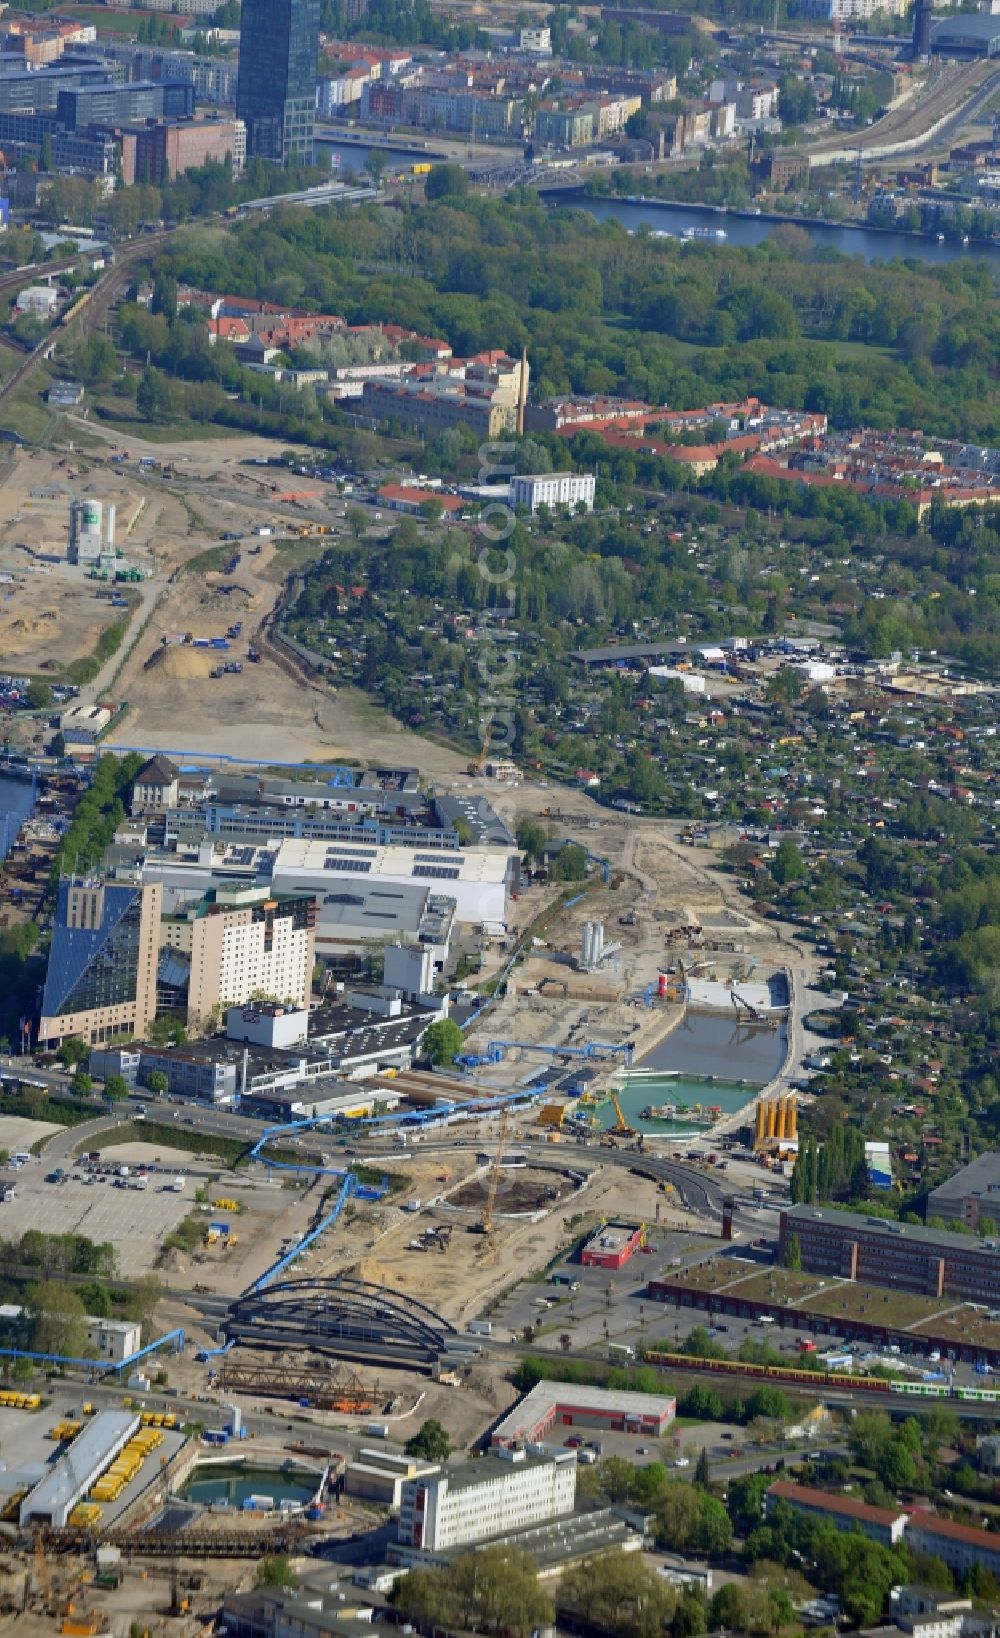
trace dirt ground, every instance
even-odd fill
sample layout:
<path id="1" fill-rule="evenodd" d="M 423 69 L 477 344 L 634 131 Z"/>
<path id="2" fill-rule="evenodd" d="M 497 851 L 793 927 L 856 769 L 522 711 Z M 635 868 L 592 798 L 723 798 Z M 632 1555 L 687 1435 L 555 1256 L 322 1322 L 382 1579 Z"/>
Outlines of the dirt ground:
<path id="1" fill-rule="evenodd" d="M 12 1152 L 16 1150 L 30 1150 L 32 1144 L 41 1139 L 48 1139 L 65 1128 L 52 1122 L 38 1121 L 25 1117 L 6 1115 L 0 1117 L 0 1147 Z"/>

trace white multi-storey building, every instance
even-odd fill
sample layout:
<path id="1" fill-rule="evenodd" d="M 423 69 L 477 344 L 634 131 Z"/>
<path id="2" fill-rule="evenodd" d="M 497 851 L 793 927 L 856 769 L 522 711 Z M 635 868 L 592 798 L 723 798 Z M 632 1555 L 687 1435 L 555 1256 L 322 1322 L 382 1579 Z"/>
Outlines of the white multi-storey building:
<path id="1" fill-rule="evenodd" d="M 409 1480 L 403 1485 L 397 1538 L 403 1545 L 429 1552 L 442 1552 L 548 1522 L 573 1512 L 576 1487 L 576 1452 L 570 1449 L 541 1454 L 509 1449 L 438 1473 Z"/>
<path id="2" fill-rule="evenodd" d="M 212 890 L 192 908 L 161 920 L 161 943 L 188 960 L 187 999 L 188 1021 L 199 1026 L 228 1007 L 245 1005 L 253 996 L 289 1003 L 302 1008 L 308 1006 L 315 947 L 316 903 L 312 895 L 283 893 L 257 888 Z"/>
<path id="3" fill-rule="evenodd" d="M 564 505 L 574 509 L 581 501 L 589 512 L 594 508 L 596 480 L 594 474 L 558 473 L 519 476 L 511 479 L 509 495 L 512 506 L 522 505 L 533 513 L 542 505 L 550 507 Z"/>

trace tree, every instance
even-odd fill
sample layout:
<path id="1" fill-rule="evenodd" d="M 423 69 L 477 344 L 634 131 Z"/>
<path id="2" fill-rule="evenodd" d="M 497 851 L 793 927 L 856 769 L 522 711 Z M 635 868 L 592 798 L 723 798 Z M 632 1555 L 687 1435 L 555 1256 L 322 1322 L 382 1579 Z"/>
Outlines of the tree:
<path id="1" fill-rule="evenodd" d="M 559 1589 L 559 1606 L 585 1619 L 588 1626 L 615 1633 L 617 1638 L 662 1638 L 664 1627 L 670 1622 L 678 1603 L 677 1593 L 638 1554 L 609 1552 L 589 1558 L 568 1569 L 561 1578 Z"/>
<path id="2" fill-rule="evenodd" d="M 434 495 L 429 497 L 420 503 L 419 511 L 422 518 L 428 523 L 432 525 L 439 522 L 445 511 L 444 504 L 438 496 Z"/>
<path id="3" fill-rule="evenodd" d="M 538 1564 L 525 1553 L 500 1547 L 486 1548 L 458 1555 L 445 1570 L 413 1570 L 399 1581 L 391 1596 L 394 1604 L 403 1614 L 426 1631 L 435 1626 L 458 1627 L 509 1634 L 511 1638 L 526 1638 L 535 1628 L 548 1625 L 555 1619 L 550 1595 L 538 1585 Z"/>
<path id="4" fill-rule="evenodd" d="M 782 886 L 794 883 L 803 879 L 809 873 L 798 845 L 786 837 L 780 842 L 770 865 L 771 873 L 775 881 Z"/>
<path id="5" fill-rule="evenodd" d="M 426 178 L 425 189 L 425 198 L 430 201 L 446 197 L 458 198 L 466 196 L 469 191 L 469 181 L 467 173 L 457 164 L 435 164 Z"/>
<path id="6" fill-rule="evenodd" d="M 407 1455 L 420 1457 L 430 1461 L 440 1461 L 446 1459 L 451 1453 L 451 1443 L 447 1432 L 438 1419 L 431 1418 L 424 1421 L 418 1431 L 404 1446 Z"/>
<path id="7" fill-rule="evenodd" d="M 78 1069 L 72 1078 L 70 1085 L 73 1093 L 80 1096 L 89 1095 L 93 1087 L 93 1080 L 89 1073 Z"/>
<path id="8" fill-rule="evenodd" d="M 259 1562 L 255 1574 L 255 1586 L 262 1588 L 280 1588 L 296 1586 L 296 1577 L 287 1556 L 278 1554 L 263 1557 Z"/>
<path id="9" fill-rule="evenodd" d="M 387 154 L 382 150 L 376 148 L 371 150 L 365 164 L 366 169 L 376 190 L 380 189 L 388 160 Z"/>
<path id="10" fill-rule="evenodd" d="M 547 838 L 544 828 L 535 820 L 528 816 L 518 821 L 515 834 L 518 847 L 532 862 L 536 862 L 543 856 Z"/>
<path id="11" fill-rule="evenodd" d="M 793 1232 L 788 1238 L 785 1256 L 785 1266 L 789 1271 L 800 1272 L 802 1267 L 801 1248 L 800 1237 Z"/>
<path id="12" fill-rule="evenodd" d="M 39 1284 L 30 1290 L 26 1305 L 32 1317 L 32 1346 L 35 1351 L 62 1357 L 82 1358 L 87 1347 L 86 1309 L 78 1293 L 61 1281 L 53 1279 Z"/>
<path id="13" fill-rule="evenodd" d="M 44 680 L 35 678 L 31 680 L 26 691 L 26 695 L 29 706 L 33 709 L 42 710 L 49 710 L 53 703 L 53 697 L 51 685 Z"/>
<path id="14" fill-rule="evenodd" d="M 698 1455 L 694 1472 L 694 1482 L 698 1485 L 706 1487 L 710 1484 L 711 1477 L 707 1446 L 702 1446 Z"/>
<path id="15" fill-rule="evenodd" d="M 61 1042 L 56 1054 L 58 1060 L 67 1067 L 73 1067 L 81 1063 L 89 1057 L 89 1048 L 79 1037 L 68 1037 Z"/>
<path id="16" fill-rule="evenodd" d="M 347 508 L 345 515 L 348 526 L 354 539 L 359 542 L 366 534 L 369 520 L 367 515 L 361 508 L 353 506 Z"/>
<path id="17" fill-rule="evenodd" d="M 162 1071 L 154 1070 L 147 1076 L 147 1085 L 150 1092 L 155 1096 L 163 1096 L 168 1091 L 169 1083 L 167 1075 Z"/>
<path id="18" fill-rule="evenodd" d="M 111 1101 L 120 1101 L 128 1097 L 129 1091 L 126 1081 L 120 1074 L 112 1074 L 106 1077 L 104 1084 L 104 1093 L 106 1098 Z"/>
<path id="19" fill-rule="evenodd" d="M 586 850 L 578 844 L 568 842 L 556 853 L 550 870 L 555 879 L 570 882 L 584 881 L 586 874 Z"/>
<path id="20" fill-rule="evenodd" d="M 422 1039 L 423 1049 L 434 1064 L 451 1063 L 464 1045 L 461 1029 L 453 1020 L 449 1018 L 435 1021 L 426 1030 Z"/>

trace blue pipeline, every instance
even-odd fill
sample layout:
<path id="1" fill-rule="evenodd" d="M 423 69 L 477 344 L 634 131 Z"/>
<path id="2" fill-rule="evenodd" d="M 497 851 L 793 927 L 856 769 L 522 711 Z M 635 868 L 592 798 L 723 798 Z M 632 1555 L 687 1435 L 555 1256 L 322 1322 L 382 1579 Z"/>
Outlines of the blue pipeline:
<path id="1" fill-rule="evenodd" d="M 275 1263 L 251 1286 L 250 1290 L 255 1293 L 264 1289 L 299 1257 L 328 1229 L 334 1226 L 352 1193 L 356 1192 L 356 1179 L 351 1172 L 345 1176 L 333 1208 L 314 1228 L 287 1253 Z"/>
<path id="2" fill-rule="evenodd" d="M 100 1375 L 121 1372 L 168 1343 L 173 1342 L 175 1352 L 183 1351 L 186 1341 L 185 1332 L 181 1329 L 175 1329 L 119 1362 L 95 1359 L 88 1359 L 16 1348 L 0 1348 L 0 1357 L 21 1358 L 52 1364 L 81 1368 Z"/>

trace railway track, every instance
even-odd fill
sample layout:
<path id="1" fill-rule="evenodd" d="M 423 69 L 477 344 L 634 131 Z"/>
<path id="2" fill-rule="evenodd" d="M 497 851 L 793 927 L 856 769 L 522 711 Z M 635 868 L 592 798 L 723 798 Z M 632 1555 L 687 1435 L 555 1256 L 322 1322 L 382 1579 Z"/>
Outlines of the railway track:
<path id="1" fill-rule="evenodd" d="M 931 141 L 939 141 L 975 115 L 979 106 L 1000 88 L 1000 72 L 987 60 L 957 66 L 947 65 L 926 89 L 870 126 L 852 136 L 837 135 L 824 138 L 804 149 L 813 164 L 853 157 L 860 148 L 863 158 L 873 159 L 914 148 Z"/>

